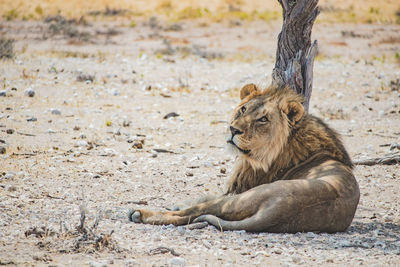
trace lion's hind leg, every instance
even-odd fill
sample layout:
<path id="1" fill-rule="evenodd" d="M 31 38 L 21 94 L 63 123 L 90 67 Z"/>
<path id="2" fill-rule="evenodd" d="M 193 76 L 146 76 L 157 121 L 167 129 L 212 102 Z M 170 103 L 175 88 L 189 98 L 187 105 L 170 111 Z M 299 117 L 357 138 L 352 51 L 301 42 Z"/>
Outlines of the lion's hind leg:
<path id="1" fill-rule="evenodd" d="M 238 221 L 230 221 L 224 220 L 216 216 L 207 214 L 209 215 L 204 215 L 200 216 L 193 221 L 193 223 L 200 222 L 206 222 L 214 226 L 218 229 L 222 231 L 226 231 L 243 230 L 250 232 L 259 232 L 264 231 L 265 218 L 255 215 L 251 217 Z"/>

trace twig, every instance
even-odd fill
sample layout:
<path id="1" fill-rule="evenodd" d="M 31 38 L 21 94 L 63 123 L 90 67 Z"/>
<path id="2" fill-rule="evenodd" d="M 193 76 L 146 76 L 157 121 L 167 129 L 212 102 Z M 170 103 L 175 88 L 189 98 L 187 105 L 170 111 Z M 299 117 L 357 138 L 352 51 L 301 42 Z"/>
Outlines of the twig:
<path id="1" fill-rule="evenodd" d="M 129 200 L 125 202 L 125 204 L 129 204 L 142 205 L 148 205 L 148 202 L 145 200 L 133 201 Z"/>
<path id="2" fill-rule="evenodd" d="M 26 133 L 18 132 L 16 133 L 22 135 L 27 136 L 35 136 L 37 135 Z"/>
<path id="3" fill-rule="evenodd" d="M 174 249 L 166 247 L 161 246 L 154 249 L 152 249 L 149 251 L 149 255 L 151 255 L 164 254 L 169 252 L 173 255 L 176 256 L 180 256 L 180 254 L 176 252 L 175 251 Z"/>
<path id="4" fill-rule="evenodd" d="M 357 165 L 365 165 L 369 166 L 378 165 L 389 165 L 400 164 L 400 153 L 392 153 L 394 154 L 389 154 L 379 158 L 371 158 L 363 160 L 354 160 L 354 164 Z"/>
<path id="5" fill-rule="evenodd" d="M 50 195 L 47 191 L 45 194 L 44 192 L 44 196 L 48 197 L 49 198 L 55 199 L 59 199 L 63 200 L 65 198 L 61 197 L 54 196 Z"/>

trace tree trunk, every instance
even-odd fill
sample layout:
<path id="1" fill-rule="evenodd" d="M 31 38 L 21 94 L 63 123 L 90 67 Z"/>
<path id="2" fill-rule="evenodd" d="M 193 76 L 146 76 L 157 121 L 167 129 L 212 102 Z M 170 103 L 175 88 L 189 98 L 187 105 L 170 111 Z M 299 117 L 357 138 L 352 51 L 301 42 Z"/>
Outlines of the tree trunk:
<path id="1" fill-rule="evenodd" d="M 279 86 L 288 86 L 298 93 L 304 95 L 305 99 L 303 104 L 306 110 L 308 111 L 312 89 L 313 73 L 313 65 L 315 56 L 317 49 L 317 40 L 311 44 L 311 33 L 313 24 L 320 11 L 317 5 L 319 0 L 278 0 L 283 9 L 283 24 L 281 32 L 278 37 L 278 45 L 276 55 L 276 63 L 272 74 L 273 84 Z"/>

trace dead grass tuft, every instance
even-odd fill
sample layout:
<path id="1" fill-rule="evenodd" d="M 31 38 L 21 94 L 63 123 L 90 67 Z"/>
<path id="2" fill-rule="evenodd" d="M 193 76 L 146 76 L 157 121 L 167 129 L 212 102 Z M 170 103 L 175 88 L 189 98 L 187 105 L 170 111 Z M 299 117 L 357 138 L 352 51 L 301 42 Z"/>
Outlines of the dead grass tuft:
<path id="1" fill-rule="evenodd" d="M 55 250 L 62 253 L 93 253 L 96 251 L 102 251 L 106 249 L 112 251 L 121 252 L 117 244 L 112 238 L 113 230 L 109 233 L 98 233 L 97 229 L 102 215 L 97 215 L 92 225 L 88 226 L 85 207 L 81 206 L 80 211 L 80 220 L 79 224 L 71 229 L 66 225 L 65 221 L 60 221 L 60 228 L 58 231 L 45 226 L 29 228 L 25 233 L 26 238 L 33 236 L 41 240 L 36 245 L 41 249 L 49 251 L 53 251 Z"/>

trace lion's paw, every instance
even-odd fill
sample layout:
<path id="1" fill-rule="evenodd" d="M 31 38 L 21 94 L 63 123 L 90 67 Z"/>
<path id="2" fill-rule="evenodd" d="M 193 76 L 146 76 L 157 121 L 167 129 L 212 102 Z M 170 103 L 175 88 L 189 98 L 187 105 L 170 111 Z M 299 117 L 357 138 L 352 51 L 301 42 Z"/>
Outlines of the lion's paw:
<path id="1" fill-rule="evenodd" d="M 133 209 L 129 211 L 128 216 L 129 221 L 136 222 L 134 223 L 139 223 L 143 222 L 141 220 L 141 215 L 140 211 L 136 210 L 133 210 Z"/>

